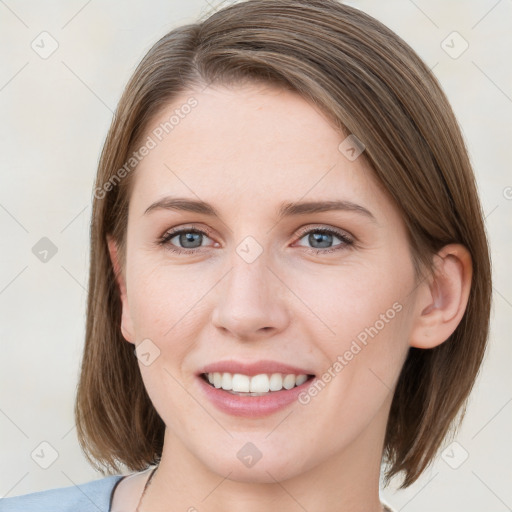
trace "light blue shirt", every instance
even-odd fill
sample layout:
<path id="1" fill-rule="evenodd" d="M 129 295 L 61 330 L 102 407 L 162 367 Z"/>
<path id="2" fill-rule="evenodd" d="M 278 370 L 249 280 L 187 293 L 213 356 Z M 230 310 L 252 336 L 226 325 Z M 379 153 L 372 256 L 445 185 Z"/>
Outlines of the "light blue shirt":
<path id="1" fill-rule="evenodd" d="M 123 475 L 113 475 L 79 485 L 53 489 L 7 498 L 0 499 L 0 512 L 109 512 L 110 510 L 113 492 L 117 483 L 122 479 Z"/>

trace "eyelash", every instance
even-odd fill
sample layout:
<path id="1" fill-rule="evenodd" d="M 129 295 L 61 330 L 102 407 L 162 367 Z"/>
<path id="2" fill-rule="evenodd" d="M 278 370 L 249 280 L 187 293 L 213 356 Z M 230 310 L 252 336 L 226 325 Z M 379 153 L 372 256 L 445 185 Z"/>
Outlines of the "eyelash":
<path id="1" fill-rule="evenodd" d="M 307 252 L 317 255 L 330 253 L 349 248 L 354 245 L 354 240 L 343 232 L 329 228 L 322 227 L 320 228 L 311 228 L 300 231 L 297 235 L 299 240 L 311 233 L 317 233 L 333 235 L 341 240 L 341 243 L 333 247 L 322 249 L 303 247 Z M 157 240 L 157 245 L 164 246 L 168 250 L 174 253 L 181 254 L 193 254 L 203 249 L 202 247 L 189 249 L 176 247 L 170 243 L 171 239 L 183 233 L 193 233 L 207 235 L 210 239 L 211 231 L 206 229 L 200 229 L 193 227 L 167 231 L 164 235 Z"/>

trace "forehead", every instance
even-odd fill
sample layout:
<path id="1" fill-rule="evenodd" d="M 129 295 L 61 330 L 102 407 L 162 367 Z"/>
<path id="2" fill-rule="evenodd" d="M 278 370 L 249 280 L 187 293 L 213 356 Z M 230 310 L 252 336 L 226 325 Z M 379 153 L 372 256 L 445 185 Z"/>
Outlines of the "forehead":
<path id="1" fill-rule="evenodd" d="M 152 147 L 138 165 L 135 176 L 132 200 L 142 208 L 152 201 L 169 194 L 199 198 L 216 202 L 219 206 L 237 204 L 257 208 L 286 200 L 311 199 L 333 199 L 358 200 L 374 205 L 384 200 L 372 173 L 362 157 L 351 162 L 338 148 L 346 136 L 335 129 L 321 112 L 297 93 L 269 86 L 244 85 L 230 88 L 221 86 L 185 92 L 164 107 L 150 124 L 143 139 Z"/>

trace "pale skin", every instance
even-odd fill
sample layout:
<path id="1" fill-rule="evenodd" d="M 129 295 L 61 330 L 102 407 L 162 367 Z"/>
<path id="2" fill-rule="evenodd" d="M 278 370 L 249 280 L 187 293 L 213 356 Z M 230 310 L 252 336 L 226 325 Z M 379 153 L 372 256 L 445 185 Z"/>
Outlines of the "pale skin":
<path id="1" fill-rule="evenodd" d="M 163 458 L 142 502 L 141 511 L 260 512 L 264 510 L 346 512 L 380 512 L 379 477 L 385 430 L 393 391 L 410 346 L 429 349 L 446 341 L 462 318 L 468 299 L 472 271 L 469 253 L 461 244 L 446 245 L 434 258 L 437 273 L 431 278 L 419 280 L 415 274 L 402 215 L 375 179 L 363 156 L 351 162 L 337 148 L 344 138 L 315 107 L 296 94 L 269 86 L 248 85 L 190 90 L 174 100 L 153 121 L 148 133 L 193 95 L 199 105 L 144 158 L 137 169 L 129 208 L 126 266 L 120 269 L 115 241 L 108 239 L 113 266 L 117 270 L 123 308 L 121 329 L 126 342 L 137 345 L 147 337 L 160 349 L 160 356 L 149 366 L 138 363 L 148 394 L 166 425 Z M 298 403 L 265 417 L 254 419 L 236 417 L 217 410 L 200 391 L 195 374 L 202 365 L 229 358 L 250 361 L 270 359 L 309 369 L 319 378 L 347 350 L 360 332 L 372 325 L 397 302 L 402 308 L 307 406 Z M 372 216 L 354 210 L 330 211 L 279 218 L 275 215 L 282 202 L 343 200 L 365 207 Z M 123 480 L 115 492 L 113 510 L 135 511 L 148 471 Z M 221 216 L 159 208 L 144 214 L 149 205 L 168 195 L 209 202 Z M 177 235 L 163 247 L 155 242 L 172 228 L 209 230 L 186 249 Z M 237 254 L 236 247 L 249 235 L 262 247 L 262 254 L 250 264 Z M 237 457 L 237 452 L 249 441 L 258 447 L 263 457 L 249 469 Z M 328 245 L 319 245 L 309 233 L 327 227 L 350 237 L 352 245 L 335 235 L 326 238 Z M 168 250 L 171 245 L 186 252 L 178 255 Z"/>

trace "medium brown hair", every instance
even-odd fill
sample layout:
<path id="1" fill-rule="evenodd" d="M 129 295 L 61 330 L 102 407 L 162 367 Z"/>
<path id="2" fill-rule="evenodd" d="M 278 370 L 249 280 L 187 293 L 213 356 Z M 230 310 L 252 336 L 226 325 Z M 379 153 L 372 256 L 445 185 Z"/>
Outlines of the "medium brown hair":
<path id="1" fill-rule="evenodd" d="M 397 383 L 386 430 L 383 458 L 387 463 L 386 485 L 395 474 L 404 473 L 402 489 L 412 484 L 431 462 L 449 431 L 460 424 L 485 352 L 489 326 L 491 287 L 490 260 L 481 207 L 465 145 L 452 110 L 434 75 L 403 40 L 371 16 L 332 0 L 251 0 L 229 6 L 200 22 L 176 28 L 160 39 L 147 53 L 132 76 L 120 100 L 101 155 L 93 204 L 86 338 L 75 409 L 79 441 L 90 462 L 104 474 L 121 471 L 121 464 L 136 472 L 160 461 L 165 427 L 146 392 L 132 344 L 126 342 L 121 333 L 121 301 L 106 241 L 107 234 L 114 236 L 123 268 L 128 207 L 134 170 L 122 173 L 124 178 L 112 181 L 139 145 L 152 119 L 179 94 L 211 83 L 232 84 L 257 81 L 273 84 L 295 91 L 323 111 L 342 134 L 353 134 L 365 145 L 364 157 L 400 210 L 407 227 L 415 267 L 431 269 L 432 256 L 448 243 L 461 243 L 471 252 L 473 277 L 466 313 L 449 340 L 428 351 L 411 347 Z"/>

